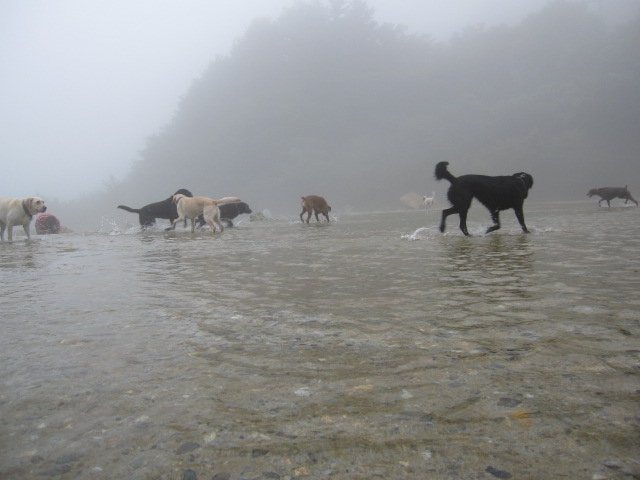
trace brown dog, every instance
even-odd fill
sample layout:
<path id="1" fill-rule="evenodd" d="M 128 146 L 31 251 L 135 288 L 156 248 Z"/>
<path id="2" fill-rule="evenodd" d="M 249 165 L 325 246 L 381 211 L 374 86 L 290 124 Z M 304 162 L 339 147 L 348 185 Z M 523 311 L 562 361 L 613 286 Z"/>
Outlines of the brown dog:
<path id="1" fill-rule="evenodd" d="M 213 233 L 216 231 L 216 224 L 220 227 L 221 233 L 224 229 L 220 219 L 220 211 L 217 204 L 223 204 L 242 201 L 236 197 L 227 197 L 217 200 L 205 197 L 188 197 L 182 194 L 177 194 L 173 196 L 173 202 L 176 203 L 178 216 L 172 223 L 172 229 L 175 229 L 176 224 L 181 221 L 191 220 L 191 228 L 192 234 L 195 230 L 196 218 L 202 215 L 205 221 L 210 227 Z"/>
<path id="2" fill-rule="evenodd" d="M 331 211 L 331 208 L 323 197 L 314 195 L 311 195 L 306 197 L 302 197 L 302 211 L 300 215 L 301 221 L 304 222 L 303 215 L 307 211 L 307 216 L 306 223 L 309 223 L 310 218 L 313 212 L 315 215 L 315 217 L 318 222 L 320 221 L 318 214 L 321 213 L 325 216 L 328 222 L 330 221 L 328 213 Z"/>
<path id="3" fill-rule="evenodd" d="M 602 201 L 606 201 L 610 208 L 610 200 L 617 198 L 625 199 L 625 204 L 630 200 L 634 202 L 638 207 L 638 202 L 634 199 L 626 186 L 624 187 L 610 187 L 594 188 L 590 190 L 587 194 L 590 198 L 595 195 L 601 197 L 599 201 L 599 207 Z"/>

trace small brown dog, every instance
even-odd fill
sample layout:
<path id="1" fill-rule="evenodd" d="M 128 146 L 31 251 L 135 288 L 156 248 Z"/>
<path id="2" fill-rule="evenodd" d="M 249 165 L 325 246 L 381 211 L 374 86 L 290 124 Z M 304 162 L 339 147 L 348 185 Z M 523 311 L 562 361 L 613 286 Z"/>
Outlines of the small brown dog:
<path id="1" fill-rule="evenodd" d="M 300 215 L 301 221 L 304 222 L 303 215 L 307 211 L 307 216 L 306 223 L 309 223 L 310 218 L 313 212 L 315 215 L 315 217 L 318 222 L 320 221 L 318 214 L 321 213 L 325 216 L 328 222 L 330 221 L 328 213 L 331 211 L 331 208 L 323 197 L 314 195 L 309 195 L 311 196 L 302 197 L 302 211 Z"/>
<path id="2" fill-rule="evenodd" d="M 599 201 L 599 207 L 602 201 L 606 201 L 610 208 L 610 200 L 617 198 L 625 199 L 625 204 L 630 200 L 638 206 L 638 202 L 633 198 L 626 185 L 623 187 L 608 187 L 594 188 L 590 190 L 587 194 L 590 198 L 593 196 L 597 196 L 601 197 Z"/>
<path id="3" fill-rule="evenodd" d="M 172 229 L 175 229 L 176 224 L 181 221 L 191 220 L 191 228 L 192 234 L 195 230 L 196 218 L 203 215 L 205 221 L 210 227 L 213 233 L 216 231 L 216 224 L 220 227 L 221 233 L 224 229 L 220 219 L 220 211 L 217 205 L 242 201 L 236 197 L 227 197 L 217 200 L 205 197 L 188 197 L 182 194 L 177 194 L 173 196 L 173 202 L 176 203 L 178 216 L 172 223 Z"/>

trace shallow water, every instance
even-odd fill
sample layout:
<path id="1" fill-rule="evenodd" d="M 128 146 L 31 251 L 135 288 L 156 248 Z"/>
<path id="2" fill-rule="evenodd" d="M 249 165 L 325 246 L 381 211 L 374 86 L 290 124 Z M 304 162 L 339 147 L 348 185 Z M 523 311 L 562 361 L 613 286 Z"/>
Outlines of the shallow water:
<path id="1" fill-rule="evenodd" d="M 512 212 L 504 212 L 502 231 L 463 238 L 452 216 L 445 236 L 436 231 L 440 211 L 338 215 L 335 222 L 307 225 L 285 218 L 259 222 L 245 221 L 221 234 L 159 231 L 143 233 L 105 222 L 98 232 L 40 237 L 0 244 L 1 325 L 0 352 L 0 479 L 188 479 L 325 478 L 452 479 L 519 478 L 623 479 L 640 477 L 639 336 L 640 208 L 617 205 L 609 210 L 587 202 L 526 204 L 525 216 L 532 235 L 522 235 Z M 477 205 L 472 208 L 468 227 L 478 235 L 489 224 L 489 214 Z"/>

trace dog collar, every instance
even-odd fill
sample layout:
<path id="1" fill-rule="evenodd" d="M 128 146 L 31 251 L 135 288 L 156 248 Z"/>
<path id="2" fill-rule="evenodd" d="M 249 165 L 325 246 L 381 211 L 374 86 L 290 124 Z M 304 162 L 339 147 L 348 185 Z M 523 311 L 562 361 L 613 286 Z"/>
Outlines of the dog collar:
<path id="1" fill-rule="evenodd" d="M 24 200 L 22 203 L 22 205 L 23 209 L 30 219 L 34 218 L 33 217 L 33 216 L 27 208 Z"/>

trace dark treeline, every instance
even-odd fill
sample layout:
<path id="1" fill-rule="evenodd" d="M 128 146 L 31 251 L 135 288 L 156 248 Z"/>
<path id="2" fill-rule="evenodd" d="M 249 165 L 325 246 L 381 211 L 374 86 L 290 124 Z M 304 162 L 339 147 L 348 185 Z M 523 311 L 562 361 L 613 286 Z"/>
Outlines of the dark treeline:
<path id="1" fill-rule="evenodd" d="M 163 131 L 152 137 L 126 180 L 113 188 L 136 202 L 163 198 L 180 186 L 209 197 L 238 195 L 257 208 L 297 210 L 300 196 L 315 193 L 327 196 L 334 208 L 379 209 L 402 207 L 399 198 L 407 192 L 443 191 L 447 187 L 432 180 L 436 162 L 447 160 L 453 173 L 507 174 L 525 170 L 535 177 L 532 199 L 581 199 L 592 186 L 629 184 L 633 191 L 640 192 L 640 19 L 611 31 L 585 4 L 557 0 L 514 27 L 471 28 L 446 43 L 433 42 L 428 36 L 409 35 L 404 27 L 374 22 L 373 11 L 363 2 L 297 2 L 276 20 L 256 20 L 227 56 L 217 58 L 180 101 L 176 114 Z"/>

